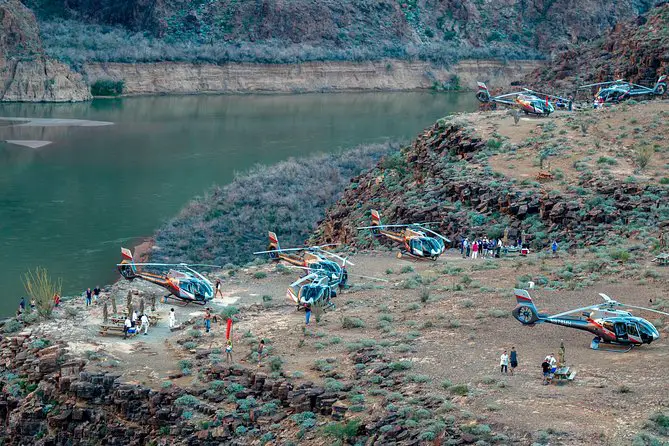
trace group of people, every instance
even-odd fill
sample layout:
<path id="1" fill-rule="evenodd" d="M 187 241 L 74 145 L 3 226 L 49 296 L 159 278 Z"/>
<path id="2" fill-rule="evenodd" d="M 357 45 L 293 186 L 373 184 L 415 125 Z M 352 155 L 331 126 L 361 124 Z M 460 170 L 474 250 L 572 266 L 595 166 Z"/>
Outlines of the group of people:
<path id="1" fill-rule="evenodd" d="M 557 361 L 553 353 L 551 353 L 545 357 L 541 365 L 543 374 L 543 384 L 546 385 L 550 384 L 557 369 Z"/>
<path id="2" fill-rule="evenodd" d="M 124 335 L 124 339 L 126 339 L 129 332 L 134 332 L 138 333 L 144 330 L 144 335 L 148 335 L 149 321 L 148 317 L 146 313 L 142 314 L 139 318 L 137 312 L 133 310 L 132 314 L 127 316 L 124 322 L 124 327 L 123 331 Z M 137 329 L 137 324 L 138 320 L 141 324 Z"/>
<path id="3" fill-rule="evenodd" d="M 499 258 L 503 247 L 503 243 L 501 239 L 489 239 L 486 237 L 470 241 L 469 238 L 464 238 L 460 244 L 460 252 L 463 258 L 471 257 L 472 259 L 483 258 Z"/>
<path id="4" fill-rule="evenodd" d="M 500 373 L 507 374 L 509 373 L 509 365 L 510 367 L 510 374 L 514 375 L 515 370 L 518 366 L 518 358 L 516 349 L 513 346 L 509 354 L 505 349 L 500 357 Z"/>
<path id="5" fill-rule="evenodd" d="M 101 288 L 98 284 L 92 291 L 89 287 L 85 292 L 85 305 L 88 306 L 92 305 L 92 299 L 94 298 L 96 303 L 100 297 L 101 292 Z"/>

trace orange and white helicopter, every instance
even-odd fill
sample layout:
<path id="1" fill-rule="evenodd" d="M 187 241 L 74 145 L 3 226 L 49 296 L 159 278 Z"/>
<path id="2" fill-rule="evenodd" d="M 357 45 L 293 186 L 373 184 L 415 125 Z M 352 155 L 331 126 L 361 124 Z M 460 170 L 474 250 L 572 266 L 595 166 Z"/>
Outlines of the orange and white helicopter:
<path id="1" fill-rule="evenodd" d="M 401 258 L 405 254 L 416 258 L 429 259 L 436 261 L 440 255 L 444 252 L 446 247 L 445 243 L 450 243 L 449 239 L 441 235 L 436 232 L 421 225 L 431 223 L 399 224 L 385 225 L 381 224 L 380 213 L 375 210 L 371 210 L 372 226 L 360 227 L 356 229 L 361 230 L 371 229 L 373 235 L 378 237 L 383 236 L 394 242 L 402 244 L 402 246 L 397 254 L 397 258 Z M 400 232 L 396 232 L 388 228 L 405 228 Z"/>
<path id="2" fill-rule="evenodd" d="M 119 273 L 127 280 L 141 279 L 166 289 L 169 293 L 166 298 L 172 297 L 188 304 L 193 303 L 200 305 L 204 305 L 214 297 L 214 288 L 209 280 L 191 267 L 198 266 L 221 268 L 219 266 L 213 265 L 195 264 L 135 263 L 131 251 L 126 248 L 121 248 L 122 260 L 117 266 Z M 169 268 L 168 272 L 163 274 L 150 272 L 136 268 L 139 266 L 147 266 L 162 269 Z"/>

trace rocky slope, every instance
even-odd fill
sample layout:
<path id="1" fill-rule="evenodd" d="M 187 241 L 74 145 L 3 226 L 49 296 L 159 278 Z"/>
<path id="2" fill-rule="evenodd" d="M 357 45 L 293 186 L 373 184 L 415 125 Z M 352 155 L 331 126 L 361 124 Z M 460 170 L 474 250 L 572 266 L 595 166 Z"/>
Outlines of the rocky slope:
<path id="1" fill-rule="evenodd" d="M 512 241 L 524 234 L 527 242 L 538 248 L 548 245 L 553 238 L 575 246 L 585 246 L 611 240 L 615 234 L 633 238 L 641 231 L 644 237 L 657 236 L 657 227 L 669 219 L 669 189 L 657 182 L 667 158 L 667 145 L 657 144 L 656 164 L 659 170 L 651 172 L 651 164 L 642 164 L 634 140 L 606 136 L 608 126 L 618 125 L 621 119 L 638 123 L 638 116 L 666 112 L 640 108 L 622 118 L 614 111 L 600 114 L 597 121 L 565 115 L 546 123 L 526 118 L 516 127 L 510 117 L 502 112 L 490 115 L 485 113 L 440 120 L 399 153 L 382 160 L 376 168 L 354 179 L 338 204 L 329 210 L 317 233 L 318 242 L 335 242 L 369 248 L 375 242 L 354 228 L 369 225 L 371 208 L 380 211 L 385 222 L 437 221 L 442 234 L 456 241 L 467 236 L 501 237 L 507 227 Z M 661 116 L 655 116 L 659 123 L 648 121 L 648 132 L 657 132 Z M 656 238 L 647 238 L 649 244 L 658 243 Z M 665 140 L 660 130 L 657 141 Z M 645 166 L 645 173 L 634 163 Z"/>
<path id="2" fill-rule="evenodd" d="M 535 58 L 572 43 L 595 38 L 621 21 L 645 12 L 653 0 L 589 0 L 576 3 L 569 0 L 506 0 L 501 2 L 412 0 L 403 1 L 303 0 L 287 2 L 267 0 L 261 2 L 184 0 L 128 0 L 120 3 L 112 0 L 97 1 L 29 0 L 28 4 L 35 9 L 46 24 L 69 20 L 64 27 L 48 27 L 44 37 L 53 52 L 71 60 L 145 61 L 274 62 L 284 63 L 315 60 L 377 60 L 383 58 L 413 59 L 418 58 L 447 63 L 469 57 Z M 125 36 L 115 35 L 107 25 L 117 26 L 129 33 Z M 112 52 L 105 49 L 117 46 L 121 50 Z"/>
<path id="3" fill-rule="evenodd" d="M 60 102 L 85 100 L 90 98 L 90 94 L 82 76 L 71 71 L 69 67 L 45 56 L 40 38 L 37 24 L 34 15 L 17 0 L 0 1 L 0 101 L 26 101 L 30 102 L 43 101 Z"/>
<path id="4" fill-rule="evenodd" d="M 580 85 L 622 78 L 633 82 L 653 86 L 660 75 L 669 74 L 669 3 L 665 2 L 650 11 L 645 15 L 624 23 L 620 23 L 602 38 L 586 44 L 577 45 L 562 53 L 550 64 L 540 68 L 528 75 L 526 79 L 529 84 L 538 86 L 547 84 L 552 87 L 564 91 L 571 91 Z"/>

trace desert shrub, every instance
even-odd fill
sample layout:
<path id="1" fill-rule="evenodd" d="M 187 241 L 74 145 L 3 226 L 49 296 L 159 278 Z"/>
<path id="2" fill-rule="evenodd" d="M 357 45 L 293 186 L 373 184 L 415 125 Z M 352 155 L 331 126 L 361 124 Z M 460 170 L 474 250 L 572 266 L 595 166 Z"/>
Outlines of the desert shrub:
<path id="1" fill-rule="evenodd" d="M 400 272 L 404 274 L 405 273 L 410 273 L 414 272 L 414 268 L 413 267 L 409 265 L 406 265 L 401 268 Z"/>
<path id="2" fill-rule="evenodd" d="M 52 314 L 54 303 L 53 299 L 54 295 L 62 293 L 62 279 L 55 280 L 51 278 L 47 270 L 38 266 L 34 271 L 28 271 L 23 277 L 23 281 L 24 287 L 29 299 L 35 299 L 37 307 L 37 311 L 41 318 L 49 318 Z"/>
<path id="3" fill-rule="evenodd" d="M 420 301 L 425 304 L 426 303 L 427 303 L 430 297 L 430 289 L 427 287 L 423 287 L 420 291 Z"/>
<path id="4" fill-rule="evenodd" d="M 223 318 L 225 320 L 232 318 L 234 315 L 239 313 L 240 311 L 237 307 L 230 305 L 224 308 L 220 313 L 220 314 Z"/>
<path id="5" fill-rule="evenodd" d="M 469 393 L 469 389 L 467 385 L 468 384 L 459 384 L 449 387 L 449 391 L 454 394 L 464 396 L 468 394 Z"/>
<path id="6" fill-rule="evenodd" d="M 103 79 L 97 79 L 91 86 L 91 94 L 94 96 L 118 96 L 122 94 L 124 89 L 125 84 L 124 80 Z"/>
<path id="7" fill-rule="evenodd" d="M 641 170 L 645 169 L 651 161 L 654 151 L 650 146 L 644 146 L 637 149 L 635 155 L 635 159 L 636 163 Z"/>
<path id="8" fill-rule="evenodd" d="M 492 317 L 499 318 L 509 317 L 510 312 L 508 311 L 492 308 L 488 310 L 488 315 Z"/>
<path id="9" fill-rule="evenodd" d="M 22 329 L 23 328 L 23 324 L 13 319 L 6 322 L 2 330 L 6 333 L 13 333 L 18 331 Z"/>
<path id="10" fill-rule="evenodd" d="M 180 397 L 179 397 L 174 401 L 175 405 L 180 406 L 192 407 L 197 406 L 200 402 L 197 398 L 192 395 L 187 394 Z"/>
<path id="11" fill-rule="evenodd" d="M 397 371 L 403 371 L 411 369 L 413 365 L 410 361 L 396 361 L 398 362 L 393 362 L 389 364 L 389 366 L 392 370 Z"/>
<path id="12" fill-rule="evenodd" d="M 346 316 L 342 318 L 342 328 L 347 329 L 357 328 L 361 328 L 365 327 L 365 323 L 359 318 Z"/>
<path id="13" fill-rule="evenodd" d="M 263 271 L 257 271 L 253 273 L 253 278 L 258 279 L 263 279 L 267 277 L 267 273 L 266 273 Z"/>
<path id="14" fill-rule="evenodd" d="M 352 177 L 373 166 L 382 155 L 394 149 L 390 144 L 364 146 L 337 154 L 321 155 L 299 160 L 288 160 L 272 166 L 256 166 L 245 174 L 238 176 L 226 187 L 213 187 L 202 197 L 195 198 L 173 219 L 156 232 L 156 243 L 162 248 L 152 253 L 152 260 L 170 263 L 181 261 L 196 263 L 204 260 L 224 264 L 232 262 L 243 264 L 253 260 L 253 251 L 267 243 L 266 232 L 268 227 L 273 228 L 285 246 L 302 244 L 312 233 L 314 222 L 322 219 L 326 208 L 338 200 Z M 289 212 L 290 218 L 284 217 L 283 212 Z"/>

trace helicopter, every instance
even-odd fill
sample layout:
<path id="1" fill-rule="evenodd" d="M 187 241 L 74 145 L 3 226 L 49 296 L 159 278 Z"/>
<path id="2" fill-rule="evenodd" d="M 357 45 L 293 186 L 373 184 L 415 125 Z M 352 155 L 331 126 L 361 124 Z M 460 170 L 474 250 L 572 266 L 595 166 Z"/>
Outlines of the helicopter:
<path id="1" fill-rule="evenodd" d="M 555 107 L 548 98 L 555 99 L 556 104 L 563 106 L 572 102 L 568 99 L 543 93 L 539 93 L 525 88 L 521 91 L 494 96 L 491 95 L 485 83 L 477 81 L 478 89 L 476 96 L 481 103 L 492 103 L 494 109 L 496 104 L 500 104 L 513 107 L 517 107 L 526 114 L 532 114 L 540 116 L 548 116 L 555 111 Z"/>
<path id="2" fill-rule="evenodd" d="M 214 289 L 210 281 L 191 267 L 195 266 L 220 267 L 215 265 L 191 265 L 183 263 L 175 264 L 153 263 L 135 263 L 131 251 L 126 248 L 121 248 L 122 260 L 117 266 L 119 273 L 127 280 L 141 279 L 165 288 L 169 293 L 166 298 L 172 297 L 187 304 L 192 303 L 203 305 L 214 298 Z M 170 267 L 181 269 L 171 269 L 165 274 L 157 274 L 138 269 L 137 266 L 152 266 L 161 268 Z"/>
<path id="3" fill-rule="evenodd" d="M 595 87 L 600 87 L 594 98 L 595 104 L 600 103 L 616 103 L 634 97 L 643 95 L 658 96 L 664 95 L 667 91 L 667 75 L 661 75 L 653 88 L 648 87 L 628 82 L 622 79 L 606 82 L 590 84 L 579 87 L 579 89 L 585 89 Z"/>
<path id="4" fill-rule="evenodd" d="M 328 277 L 329 284 L 333 287 L 345 288 L 348 282 L 348 272 L 346 268 L 347 265 L 355 266 L 353 263 L 338 255 L 324 250 L 323 248 L 337 245 L 331 244 L 299 248 L 281 248 L 276 234 L 270 231 L 268 234 L 269 240 L 269 245 L 266 251 L 253 252 L 254 255 L 268 254 L 273 261 L 284 261 L 294 266 L 306 269 L 311 273 L 319 272 Z M 335 261 L 327 259 L 326 256 L 341 261 L 341 265 Z"/>
<path id="5" fill-rule="evenodd" d="M 326 275 L 315 273 L 311 273 L 302 277 L 290 284 L 287 290 L 286 297 L 297 305 L 298 310 L 303 309 L 308 305 L 322 304 L 330 308 L 336 308 L 331 298 L 336 296 L 331 285 Z"/>
<path id="6" fill-rule="evenodd" d="M 648 320 L 633 316 L 630 312 L 616 308 L 625 307 L 639 309 L 653 312 L 665 315 L 669 314 L 661 311 L 638 306 L 628 305 L 615 301 L 605 294 L 599 293 L 605 302 L 601 304 L 597 304 L 552 315 L 542 314 L 538 312 L 528 292 L 522 289 L 514 289 L 517 305 L 512 312 L 513 316 L 524 325 L 533 326 L 539 323 L 548 323 L 591 332 L 595 335 L 591 347 L 597 350 L 600 342 L 626 348 L 625 352 L 630 350 L 634 347 L 649 344 L 660 337 L 658 330 Z M 580 315 L 572 315 L 580 312 Z"/>
<path id="7" fill-rule="evenodd" d="M 404 224 L 382 225 L 379 212 L 375 210 L 371 210 L 372 226 L 358 227 L 357 230 L 371 229 L 374 236 L 383 236 L 395 242 L 404 244 L 397 254 L 397 258 L 401 258 L 405 254 L 415 258 L 429 259 L 436 261 L 441 254 L 445 251 L 445 243 L 450 243 L 450 240 L 435 232 L 418 224 Z M 390 230 L 386 230 L 389 228 L 404 228 L 403 232 L 397 232 Z M 428 237 L 427 233 L 433 235 Z"/>

